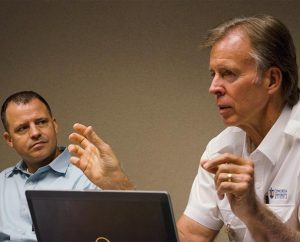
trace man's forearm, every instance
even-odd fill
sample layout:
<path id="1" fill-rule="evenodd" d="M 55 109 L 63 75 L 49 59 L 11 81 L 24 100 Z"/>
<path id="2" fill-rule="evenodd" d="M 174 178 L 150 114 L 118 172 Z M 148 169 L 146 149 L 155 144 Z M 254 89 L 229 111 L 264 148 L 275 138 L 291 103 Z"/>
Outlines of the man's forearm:
<path id="1" fill-rule="evenodd" d="M 300 242 L 300 232 L 293 229 L 282 223 L 280 219 L 270 210 L 265 206 L 258 201 L 257 208 L 257 213 L 253 216 L 247 218 L 244 221 L 250 232 L 254 240 L 258 242 L 267 242 L 265 241 L 274 242 Z"/>

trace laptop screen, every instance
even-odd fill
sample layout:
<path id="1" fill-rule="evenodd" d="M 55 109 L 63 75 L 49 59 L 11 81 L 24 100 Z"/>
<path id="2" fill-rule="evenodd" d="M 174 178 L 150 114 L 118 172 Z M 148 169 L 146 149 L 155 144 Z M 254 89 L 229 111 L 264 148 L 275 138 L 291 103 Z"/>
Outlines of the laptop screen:
<path id="1" fill-rule="evenodd" d="M 66 241 L 79 242 L 83 241 L 112 242 L 126 241 L 131 242 L 169 242 L 178 241 L 176 231 L 169 193 L 165 192 L 125 191 L 58 191 L 36 190 L 27 190 L 26 195 L 38 241 Z"/>

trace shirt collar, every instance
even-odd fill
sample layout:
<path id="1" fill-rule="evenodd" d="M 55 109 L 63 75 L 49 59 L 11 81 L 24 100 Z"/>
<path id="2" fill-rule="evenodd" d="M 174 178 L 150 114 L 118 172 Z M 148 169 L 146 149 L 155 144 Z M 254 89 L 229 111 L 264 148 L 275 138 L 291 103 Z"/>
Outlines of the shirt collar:
<path id="1" fill-rule="evenodd" d="M 279 160 L 280 152 L 274 152 L 277 150 L 281 147 L 283 147 L 285 141 L 284 137 L 284 133 L 285 127 L 289 124 L 289 120 L 292 111 L 290 107 L 286 105 L 282 111 L 279 117 L 274 124 L 260 144 L 251 154 L 251 157 L 255 157 L 259 151 L 260 152 L 263 153 L 270 161 L 273 165 Z"/>
<path id="2" fill-rule="evenodd" d="M 69 161 L 70 159 L 70 154 L 68 150 L 64 147 L 59 147 L 61 154 L 55 158 L 52 162 L 45 166 L 38 169 L 37 173 L 41 172 L 39 171 L 43 171 L 46 169 L 51 169 L 58 173 L 62 174 L 63 175 L 66 173 L 70 163 Z M 21 160 L 12 168 L 14 169 L 8 170 L 8 171 L 6 175 L 9 177 L 12 176 L 17 173 L 23 173 L 28 175 L 28 174 L 25 167 L 26 167 L 23 160 Z"/>
<path id="3" fill-rule="evenodd" d="M 247 151 L 247 137 L 245 132 L 239 128 L 235 127 L 229 127 L 224 130 L 221 139 L 217 136 L 213 145 L 213 149 L 216 154 L 228 152 L 229 153 L 234 153 L 237 155 L 242 155 L 249 156 L 252 158 L 260 157 L 262 153 L 273 165 L 279 160 L 280 152 L 273 152 L 279 149 L 277 147 L 282 147 L 284 142 L 284 135 L 289 134 L 294 137 L 300 137 L 300 105 L 296 104 L 292 110 L 288 105 L 284 107 L 279 117 L 274 124 L 266 136 L 258 147 L 250 154 Z M 297 125 L 294 123 L 297 122 Z"/>
<path id="4" fill-rule="evenodd" d="M 70 164 L 70 154 L 68 150 L 64 147 L 60 147 L 60 151 L 63 152 L 53 160 L 49 165 L 53 170 L 59 173 L 64 174 L 67 172 L 68 167 Z"/>

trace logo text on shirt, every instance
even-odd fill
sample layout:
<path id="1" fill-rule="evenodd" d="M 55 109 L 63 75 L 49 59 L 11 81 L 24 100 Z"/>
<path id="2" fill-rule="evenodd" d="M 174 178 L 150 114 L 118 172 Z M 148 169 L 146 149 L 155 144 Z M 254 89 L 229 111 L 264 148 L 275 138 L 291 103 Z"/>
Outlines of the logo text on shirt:
<path id="1" fill-rule="evenodd" d="M 271 187 L 269 191 L 269 198 L 271 199 L 286 200 L 288 195 L 288 193 L 287 189 L 281 189 L 273 188 Z"/>

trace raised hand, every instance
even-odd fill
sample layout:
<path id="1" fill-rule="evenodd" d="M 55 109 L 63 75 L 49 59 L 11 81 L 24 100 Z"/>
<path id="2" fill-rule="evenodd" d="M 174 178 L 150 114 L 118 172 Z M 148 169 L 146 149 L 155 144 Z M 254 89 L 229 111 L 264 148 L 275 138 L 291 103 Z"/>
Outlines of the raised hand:
<path id="1" fill-rule="evenodd" d="M 128 178 L 124 173 L 121 167 L 120 163 L 109 145 L 104 142 L 94 131 L 91 126 L 86 126 L 82 124 L 77 123 L 73 125 L 73 127 L 75 132 L 69 135 L 69 140 L 76 144 L 70 144 L 68 147 L 69 152 L 72 154 L 70 161 L 84 172 L 84 173 L 92 182 L 98 186 L 103 189 L 117 189 L 121 190 L 128 189 L 133 189 L 134 185 L 130 182 Z"/>

